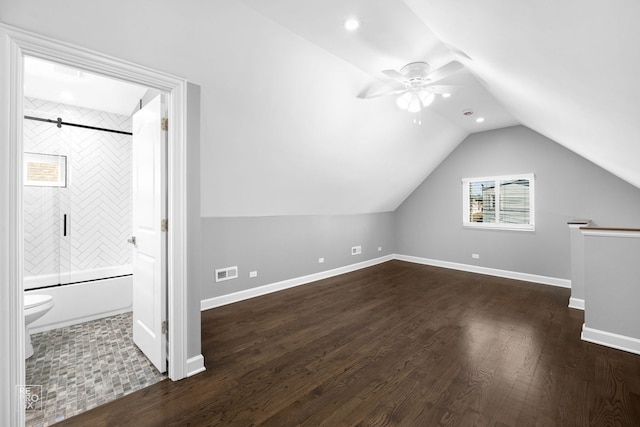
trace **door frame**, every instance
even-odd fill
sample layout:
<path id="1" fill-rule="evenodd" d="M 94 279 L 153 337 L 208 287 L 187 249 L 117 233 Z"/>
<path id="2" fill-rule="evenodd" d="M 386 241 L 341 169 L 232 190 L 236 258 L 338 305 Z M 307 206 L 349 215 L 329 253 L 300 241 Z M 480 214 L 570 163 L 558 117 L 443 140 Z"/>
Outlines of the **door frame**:
<path id="1" fill-rule="evenodd" d="M 24 55 L 36 57 L 163 91 L 167 94 L 169 129 L 168 133 L 167 200 L 168 231 L 167 257 L 168 351 L 168 377 L 174 381 L 187 377 L 188 350 L 187 343 L 188 288 L 186 264 L 187 260 L 187 181 L 186 160 L 187 80 L 128 62 L 87 49 L 58 41 L 30 32 L 0 23 L 0 130 L 0 228 L 0 361 L 0 421 L 9 416 L 10 425 L 24 425 L 24 412 L 19 410 L 19 399 L 17 386 L 25 383 L 23 292 L 23 251 L 22 160 L 23 82 L 24 78 L 23 59 Z"/>

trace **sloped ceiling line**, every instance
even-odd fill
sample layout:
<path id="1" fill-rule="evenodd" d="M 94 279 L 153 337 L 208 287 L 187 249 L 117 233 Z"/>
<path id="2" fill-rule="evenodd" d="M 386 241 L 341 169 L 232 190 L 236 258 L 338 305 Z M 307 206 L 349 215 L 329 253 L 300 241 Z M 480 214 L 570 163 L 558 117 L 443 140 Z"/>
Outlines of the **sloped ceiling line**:
<path id="1" fill-rule="evenodd" d="M 575 0 L 556 2 L 524 2 L 451 0 L 329 0 L 320 2 L 309 0 L 231 0 L 223 2 L 166 3 L 150 10 L 145 3 L 116 0 L 107 3 L 75 2 L 72 6 L 37 0 L 26 2 L 10 0 L 0 3 L 0 14 L 5 23 L 184 77 L 202 87 L 202 216 L 241 216 L 362 213 L 394 210 L 469 133 L 521 123 L 558 142 L 640 188 L 640 126 L 636 117 L 640 88 L 640 57 L 638 53 L 640 2 L 629 0 L 610 2 Z M 397 108 L 393 97 L 359 100 L 356 95 L 370 83 L 380 81 L 382 69 L 398 69 L 410 61 L 425 60 L 436 67 L 457 57 L 468 69 L 451 77 L 450 83 L 460 82 L 464 89 L 448 100 L 438 99 L 425 114 L 422 126 L 413 125 L 409 114 Z M 346 33 L 341 23 L 351 14 L 362 16 L 360 32 Z M 470 107 L 477 114 L 467 118 L 460 113 Z M 481 125 L 474 121 L 479 113 L 487 119 Z M 466 53 L 471 59 L 465 59 L 450 47 Z"/>
<path id="2" fill-rule="evenodd" d="M 625 1 L 605 3 L 596 1 L 536 2 L 507 2 L 496 0 L 481 2 L 466 0 L 453 3 L 442 0 L 405 0 L 406 4 L 430 27 L 439 38 L 469 54 L 474 60 L 465 62 L 470 71 L 488 83 L 488 89 L 513 116 L 526 126 L 548 137 L 640 189 L 640 168 L 637 161 L 640 157 L 640 130 L 637 101 L 640 97 L 640 57 L 638 53 L 640 2 Z"/>

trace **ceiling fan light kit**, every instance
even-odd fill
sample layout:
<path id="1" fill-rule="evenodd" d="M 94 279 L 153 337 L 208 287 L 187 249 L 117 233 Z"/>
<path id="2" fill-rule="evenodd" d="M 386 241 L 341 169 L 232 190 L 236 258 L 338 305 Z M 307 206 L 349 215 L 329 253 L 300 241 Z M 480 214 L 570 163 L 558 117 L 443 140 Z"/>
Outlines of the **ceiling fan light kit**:
<path id="1" fill-rule="evenodd" d="M 407 109 L 407 111 L 411 112 L 412 113 L 416 113 L 420 111 L 421 110 L 421 106 L 419 98 L 414 95 Z"/>
<path id="2" fill-rule="evenodd" d="M 428 106 L 433 102 L 435 98 L 435 94 L 425 91 L 421 91 L 417 93 L 423 107 L 427 107 Z"/>
<path id="3" fill-rule="evenodd" d="M 396 102 L 399 108 L 406 110 L 412 113 L 418 112 L 423 108 L 428 106 L 432 103 L 435 98 L 435 94 L 423 90 L 415 92 L 413 91 L 409 91 L 405 92 L 398 96 Z"/>
<path id="4" fill-rule="evenodd" d="M 456 61 L 452 61 L 437 69 L 431 72 L 431 67 L 425 62 L 413 62 L 406 65 L 398 71 L 394 70 L 383 70 L 382 72 L 388 77 L 402 84 L 404 88 L 399 90 L 395 89 L 383 94 L 377 94 L 369 97 L 376 97 L 382 95 L 399 94 L 396 100 L 398 107 L 411 113 L 416 113 L 432 104 L 437 94 L 447 98 L 451 96 L 450 90 L 456 87 L 452 86 L 435 85 L 436 82 L 462 69 L 463 65 Z"/>

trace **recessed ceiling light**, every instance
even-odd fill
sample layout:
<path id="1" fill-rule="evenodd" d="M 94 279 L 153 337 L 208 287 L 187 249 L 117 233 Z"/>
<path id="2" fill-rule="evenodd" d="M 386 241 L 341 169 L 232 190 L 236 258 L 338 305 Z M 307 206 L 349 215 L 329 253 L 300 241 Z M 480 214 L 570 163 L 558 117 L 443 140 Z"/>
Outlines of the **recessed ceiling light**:
<path id="1" fill-rule="evenodd" d="M 477 123 L 481 123 L 485 121 L 486 120 L 482 117 L 478 117 L 476 120 Z"/>
<path id="2" fill-rule="evenodd" d="M 442 96 L 443 98 L 447 98 L 451 97 L 451 93 L 443 93 Z"/>
<path id="3" fill-rule="evenodd" d="M 344 25 L 345 29 L 349 31 L 354 31 L 358 29 L 360 25 L 360 23 L 358 19 L 354 18 L 347 18 L 349 19 L 345 20 Z"/>

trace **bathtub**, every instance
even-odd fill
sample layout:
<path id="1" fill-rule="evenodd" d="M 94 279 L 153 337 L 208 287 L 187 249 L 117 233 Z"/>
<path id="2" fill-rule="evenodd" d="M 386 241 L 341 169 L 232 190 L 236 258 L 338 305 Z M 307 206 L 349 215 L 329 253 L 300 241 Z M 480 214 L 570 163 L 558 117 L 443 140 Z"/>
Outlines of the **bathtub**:
<path id="1" fill-rule="evenodd" d="M 24 282 L 25 294 L 45 294 L 52 295 L 54 300 L 54 307 L 45 315 L 30 326 L 31 334 L 59 328 L 131 311 L 132 305 L 133 282 L 131 274 L 132 270 L 130 265 L 75 272 L 71 272 L 58 279 L 58 275 L 25 277 Z M 53 278 L 57 284 L 62 282 L 63 286 L 54 286 L 50 284 Z M 52 286 L 44 288 L 42 286 Z"/>

